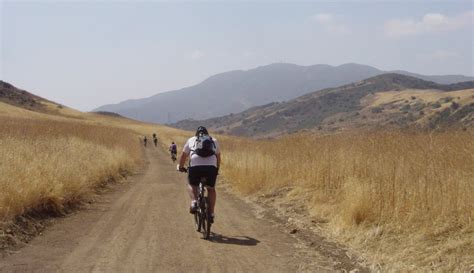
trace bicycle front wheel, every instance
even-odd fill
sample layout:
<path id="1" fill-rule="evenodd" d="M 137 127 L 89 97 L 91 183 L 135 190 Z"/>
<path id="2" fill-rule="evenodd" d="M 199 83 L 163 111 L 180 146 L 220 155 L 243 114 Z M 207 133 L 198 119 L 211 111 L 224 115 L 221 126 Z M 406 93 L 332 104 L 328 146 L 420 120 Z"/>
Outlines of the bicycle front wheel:
<path id="1" fill-rule="evenodd" d="M 194 212 L 194 217 L 195 227 L 198 232 L 202 231 L 201 230 L 201 218 L 198 212 L 196 212 L 195 214 Z"/>

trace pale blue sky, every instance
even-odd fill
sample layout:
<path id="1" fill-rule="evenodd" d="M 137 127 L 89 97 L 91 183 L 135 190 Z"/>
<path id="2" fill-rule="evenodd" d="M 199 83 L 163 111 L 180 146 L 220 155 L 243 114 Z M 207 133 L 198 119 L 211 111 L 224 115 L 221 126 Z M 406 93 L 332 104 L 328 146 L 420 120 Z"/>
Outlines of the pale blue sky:
<path id="1" fill-rule="evenodd" d="M 114 103 L 131 98 L 138 98 L 195 84 L 214 74 L 237 69 L 248 69 L 276 62 L 286 62 L 304 65 L 324 63 L 334 65 L 352 62 L 371 65 L 386 70 L 401 69 L 424 74 L 458 74 L 473 75 L 473 38 L 474 24 L 473 1 L 329 1 L 293 3 L 275 2 L 120 2 L 103 1 L 63 2 L 43 1 L 23 2 L 1 1 L 0 39 L 1 61 L 0 78 L 22 88 L 44 97 L 81 110 L 90 110 L 103 104 Z"/>

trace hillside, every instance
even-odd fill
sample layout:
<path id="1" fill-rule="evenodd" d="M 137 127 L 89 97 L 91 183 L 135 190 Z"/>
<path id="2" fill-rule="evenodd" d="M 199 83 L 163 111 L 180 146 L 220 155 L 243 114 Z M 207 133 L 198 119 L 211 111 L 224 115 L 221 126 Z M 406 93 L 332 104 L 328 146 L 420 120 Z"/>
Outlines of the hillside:
<path id="1" fill-rule="evenodd" d="M 46 100 L 42 98 L 32 94 L 26 91 L 19 89 L 12 85 L 4 81 L 0 81 L 0 101 L 11 105 L 20 107 L 31 110 L 46 110 L 46 106 L 45 104 Z"/>
<path id="2" fill-rule="evenodd" d="M 0 112 L 6 113 L 10 113 L 14 112 L 19 115 L 23 115 L 26 113 L 21 110 L 27 110 L 44 114 L 49 114 L 58 117 L 76 118 L 83 119 L 83 115 L 89 115 L 49 100 L 36 95 L 32 93 L 21 89 L 7 82 L 0 81 L 0 101 L 10 106 L 15 106 L 13 107 L 8 107 L 4 105 L 0 108 Z"/>
<path id="3" fill-rule="evenodd" d="M 163 123 L 171 123 L 188 118 L 205 119 L 243 111 L 251 107 L 277 101 L 286 101 L 316 90 L 347 84 L 385 73 L 385 72 L 374 67 L 357 64 L 346 64 L 338 66 L 323 65 L 301 66 L 290 64 L 278 63 L 243 71 L 232 71 L 215 75 L 196 85 L 178 90 L 158 94 L 148 98 L 133 100 L 129 100 L 116 104 L 99 107 L 94 111 L 103 111 L 114 112 L 124 116 L 144 121 Z M 414 75 L 419 78 L 442 83 L 449 83 L 472 80 L 472 77 L 468 77 L 456 75 L 444 76 L 425 76 L 402 71 L 398 73 Z"/>
<path id="4" fill-rule="evenodd" d="M 283 103 L 276 102 L 261 106 L 252 108 L 240 113 L 201 121 L 191 120 L 184 120 L 173 125 L 178 128 L 192 129 L 199 125 L 205 125 L 217 132 L 245 136 L 268 136 L 305 130 L 333 130 L 366 127 L 370 128 L 379 127 L 402 127 L 417 126 L 433 128 L 439 126 L 470 126 L 474 124 L 473 114 L 474 110 L 474 82 L 468 82 L 446 85 L 439 84 L 400 74 L 391 73 L 377 76 L 358 82 L 334 88 L 314 92 Z"/>

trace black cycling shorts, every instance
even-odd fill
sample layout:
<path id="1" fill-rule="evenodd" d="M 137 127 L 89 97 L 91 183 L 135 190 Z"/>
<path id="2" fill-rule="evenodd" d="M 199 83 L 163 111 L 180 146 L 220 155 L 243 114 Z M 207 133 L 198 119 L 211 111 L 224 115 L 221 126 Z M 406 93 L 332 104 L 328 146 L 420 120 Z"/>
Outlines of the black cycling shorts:
<path id="1" fill-rule="evenodd" d="M 205 177 L 206 178 L 206 182 L 204 184 L 209 187 L 215 187 L 216 180 L 217 176 L 217 168 L 214 166 L 194 166 L 188 168 L 188 183 L 194 186 L 199 186 L 199 184 L 201 180 L 201 178 Z"/>

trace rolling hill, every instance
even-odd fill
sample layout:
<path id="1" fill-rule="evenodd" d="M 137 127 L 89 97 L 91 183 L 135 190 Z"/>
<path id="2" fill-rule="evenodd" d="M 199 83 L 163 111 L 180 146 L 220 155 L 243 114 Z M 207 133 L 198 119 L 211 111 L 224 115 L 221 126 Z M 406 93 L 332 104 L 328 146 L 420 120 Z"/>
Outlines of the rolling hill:
<path id="1" fill-rule="evenodd" d="M 0 101 L 12 105 L 31 110 L 42 111 L 46 111 L 46 104 L 47 100 L 32 94 L 24 90 L 19 89 L 9 83 L 0 80 Z"/>
<path id="2" fill-rule="evenodd" d="M 102 106 L 93 111 L 114 112 L 124 116 L 143 121 L 163 123 L 171 123 L 188 118 L 203 119 L 234 113 L 238 113 L 251 107 L 278 101 L 286 101 L 316 90 L 339 86 L 382 74 L 386 72 L 367 65 L 353 64 L 346 64 L 338 66 L 323 65 L 301 66 L 292 64 L 276 63 L 245 71 L 232 71 L 215 75 L 196 85 L 178 90 L 161 93 L 148 98 L 129 100 L 116 104 Z M 472 80 L 474 78 L 458 75 L 436 76 L 427 76 L 401 71 L 397 71 L 400 73 L 443 84 Z"/>
<path id="3" fill-rule="evenodd" d="M 77 120 L 94 119 L 100 120 L 102 116 L 104 118 L 110 117 L 110 120 L 118 120 L 122 121 L 127 120 L 131 123 L 138 124 L 142 122 L 131 120 L 113 112 L 106 112 L 104 111 L 88 113 L 79 111 L 60 104 L 41 97 L 17 87 L 7 82 L 0 80 L 0 115 L 13 116 L 32 116 L 36 118 L 72 118 Z"/>
<path id="4" fill-rule="evenodd" d="M 409 76 L 393 73 L 388 73 L 339 87 L 316 91 L 286 102 L 276 102 L 261 106 L 251 108 L 240 113 L 200 121 L 188 119 L 174 124 L 176 128 L 193 129 L 200 125 L 204 125 L 217 132 L 245 136 L 269 136 L 305 130 L 334 130 L 359 128 L 392 127 L 397 128 L 415 126 L 426 128 L 435 128 L 439 126 L 470 126 L 474 124 L 474 81 L 445 85 L 431 82 Z"/>

